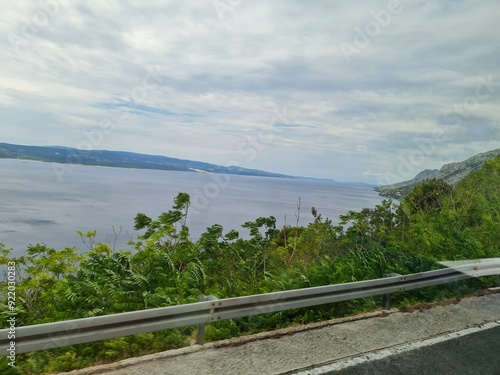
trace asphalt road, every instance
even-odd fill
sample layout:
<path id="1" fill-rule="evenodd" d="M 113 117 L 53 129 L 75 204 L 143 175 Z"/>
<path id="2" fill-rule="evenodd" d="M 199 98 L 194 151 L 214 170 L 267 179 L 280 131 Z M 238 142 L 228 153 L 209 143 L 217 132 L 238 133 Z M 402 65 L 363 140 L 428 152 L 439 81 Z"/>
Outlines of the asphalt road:
<path id="1" fill-rule="evenodd" d="M 379 374 L 432 375 L 500 375 L 500 327 L 490 329 L 436 344 L 432 346 L 426 347 L 410 352 L 395 355 L 372 363 L 368 363 L 349 369 L 329 373 L 340 375 L 375 375 Z"/>
<path id="2" fill-rule="evenodd" d="M 495 327 L 439 342 L 416 349 L 397 354 L 388 355 L 378 360 L 366 360 L 366 358 L 358 358 L 363 363 L 338 370 L 329 371 L 329 367 L 340 367 L 343 361 L 308 371 L 300 372 L 301 375 L 317 375 L 321 374 L 328 375 L 421 375 L 500 375 L 500 324 Z"/>

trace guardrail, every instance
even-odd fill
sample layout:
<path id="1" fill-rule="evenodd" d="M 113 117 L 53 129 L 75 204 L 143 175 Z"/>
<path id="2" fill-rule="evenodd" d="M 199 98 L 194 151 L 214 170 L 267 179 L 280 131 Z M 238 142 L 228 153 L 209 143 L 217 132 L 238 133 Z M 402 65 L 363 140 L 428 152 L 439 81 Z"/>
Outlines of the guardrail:
<path id="1" fill-rule="evenodd" d="M 500 274 L 500 257 L 466 262 L 439 262 L 452 268 L 448 268 L 414 274 L 391 276 L 385 278 L 293 290 L 217 300 L 214 296 L 204 296 L 205 301 L 182 305 L 65 321 L 29 326 L 17 327 L 15 332 L 16 350 L 17 354 L 66 346 L 143 333 L 192 325 L 200 325 L 229 319 L 330 303 L 398 292 L 453 282 L 475 277 Z M 0 350 L 5 353 L 9 349 L 8 329 L 1 329 L 0 334 Z"/>

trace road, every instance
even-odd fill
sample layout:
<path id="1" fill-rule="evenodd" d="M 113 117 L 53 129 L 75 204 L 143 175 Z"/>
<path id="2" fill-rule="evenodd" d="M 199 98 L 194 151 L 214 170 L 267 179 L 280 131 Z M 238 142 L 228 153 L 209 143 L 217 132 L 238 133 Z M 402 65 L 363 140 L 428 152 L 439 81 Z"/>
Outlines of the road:
<path id="1" fill-rule="evenodd" d="M 292 373 L 298 375 L 385 375 L 389 374 L 416 375 L 424 374 L 429 375 L 500 375 L 500 321 L 460 331 L 464 334 L 455 333 L 439 336 L 434 338 L 362 355 L 312 369 Z"/>
<path id="2" fill-rule="evenodd" d="M 170 375 L 197 374 L 210 375 L 237 374 L 241 375 L 290 374 L 339 374 L 343 375 L 360 374 L 385 374 L 489 374 L 500 375 L 500 328 L 500 294 L 491 294 L 486 296 L 463 299 L 459 302 L 408 312 L 394 311 L 381 311 L 356 317 L 298 327 L 252 336 L 185 348 L 127 360 L 112 364 L 71 372 L 71 375 L 92 375 L 96 374 L 115 375 Z M 462 370 L 467 363 L 473 370 Z M 336 364 L 336 368 L 324 367 Z M 345 366 L 354 363 L 358 366 Z"/>

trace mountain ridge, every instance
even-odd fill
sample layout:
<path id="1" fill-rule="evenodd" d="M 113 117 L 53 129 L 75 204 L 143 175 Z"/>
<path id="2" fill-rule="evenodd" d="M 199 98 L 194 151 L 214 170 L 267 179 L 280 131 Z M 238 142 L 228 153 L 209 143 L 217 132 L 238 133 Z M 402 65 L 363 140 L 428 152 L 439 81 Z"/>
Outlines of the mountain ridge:
<path id="1" fill-rule="evenodd" d="M 493 150 L 478 154 L 460 162 L 451 162 L 443 165 L 439 170 L 437 169 L 432 170 L 428 169 L 422 171 L 416 175 L 413 179 L 389 185 L 378 186 L 374 189 L 382 196 L 397 199 L 401 199 L 411 192 L 416 185 L 423 181 L 433 179 L 441 179 L 452 185 L 455 185 L 473 172 L 480 169 L 486 161 L 500 155 L 500 149 Z"/>
<path id="2" fill-rule="evenodd" d="M 175 158 L 159 155 L 153 155 L 122 151 L 94 150 L 83 150 L 62 146 L 36 146 L 20 145 L 5 143 L 0 143 L 0 158 L 32 160 L 65 164 L 75 164 L 114 167 L 148 169 L 182 171 L 198 173 L 216 173 L 253 176 L 291 178 L 295 178 L 294 176 L 235 166 L 223 166 L 204 162 Z"/>

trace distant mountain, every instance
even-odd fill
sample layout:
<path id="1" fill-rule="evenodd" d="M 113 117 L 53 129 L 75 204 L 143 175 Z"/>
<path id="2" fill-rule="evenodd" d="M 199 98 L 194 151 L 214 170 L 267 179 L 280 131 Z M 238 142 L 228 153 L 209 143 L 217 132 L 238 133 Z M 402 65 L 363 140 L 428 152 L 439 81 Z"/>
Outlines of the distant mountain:
<path id="1" fill-rule="evenodd" d="M 397 199 L 401 199 L 411 192 L 416 185 L 425 180 L 429 180 L 435 178 L 444 180 L 450 184 L 454 185 L 471 173 L 481 168 L 484 162 L 495 157 L 500 154 L 500 149 L 494 150 L 479 154 L 461 162 L 453 162 L 445 165 L 439 170 L 436 169 L 432 170 L 427 169 L 419 173 L 411 180 L 406 181 L 390 185 L 379 186 L 374 189 L 382 196 Z"/>
<path id="2" fill-rule="evenodd" d="M 229 166 L 227 167 L 203 162 L 179 159 L 163 156 L 151 155 L 118 151 L 94 150 L 80 150 L 68 147 L 54 146 L 29 146 L 0 143 L 0 158 L 37 160 L 39 161 L 113 167 L 167 170 L 184 171 L 204 173 L 215 173 L 270 177 L 293 177 L 291 176 L 235 166 Z"/>

